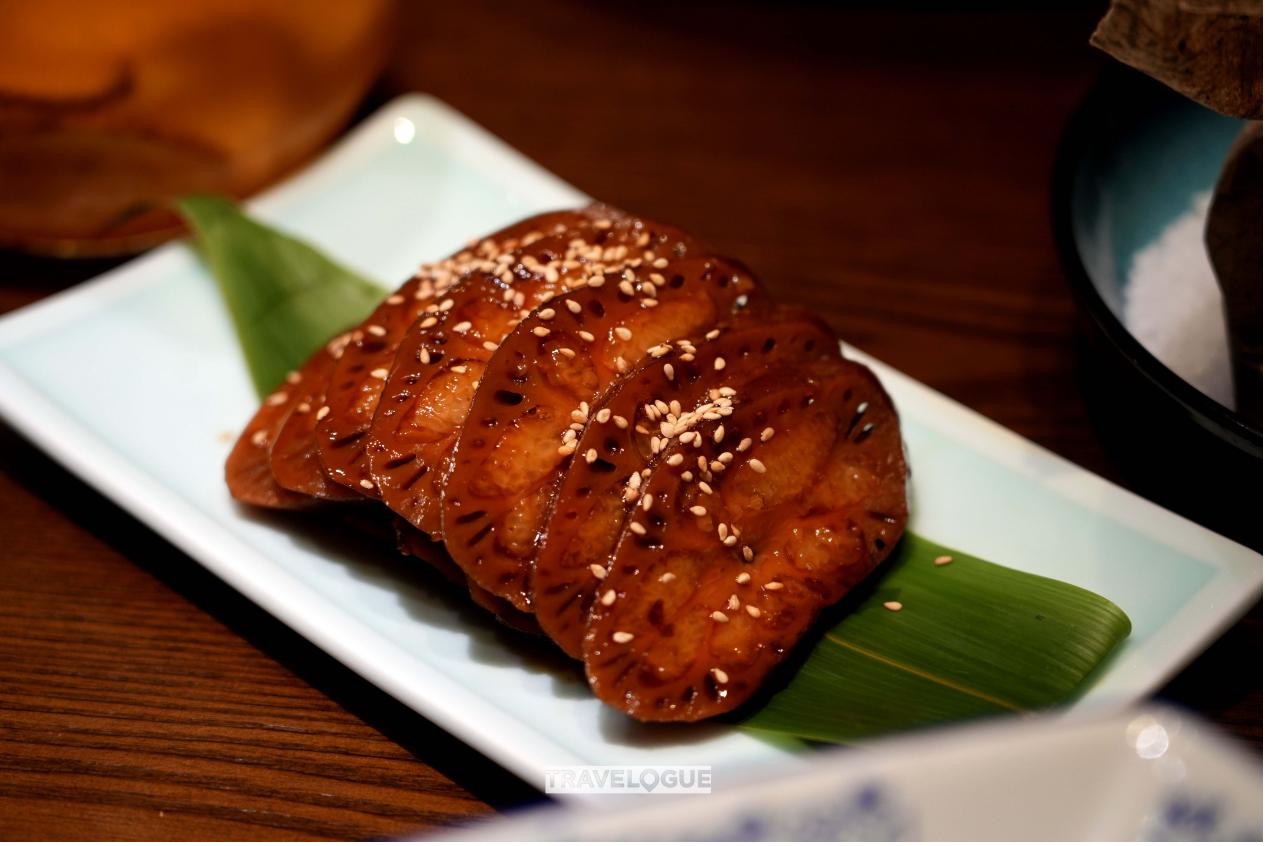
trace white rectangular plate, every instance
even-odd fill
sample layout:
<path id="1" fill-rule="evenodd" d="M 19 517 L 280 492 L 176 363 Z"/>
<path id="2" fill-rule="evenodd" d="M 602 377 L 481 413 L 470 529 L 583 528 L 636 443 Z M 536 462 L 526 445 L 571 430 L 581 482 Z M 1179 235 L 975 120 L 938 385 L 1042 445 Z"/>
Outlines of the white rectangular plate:
<path id="1" fill-rule="evenodd" d="M 0 319 L 0 411 L 30 439 L 256 602 L 376 685 L 537 786 L 544 767 L 575 764 L 710 763 L 719 787 L 727 776 L 794 753 L 723 725 L 651 727 L 637 725 L 592 699 L 578 673 L 546 647 L 507 635 L 477 613 L 427 589 L 403 561 L 360 550 L 234 505 L 221 479 L 229 442 L 257 405 L 227 313 L 212 280 L 185 244 L 160 248 L 95 280 Z M 1239 615 L 1261 590 L 1261 560 L 1255 554 L 1095 477 L 881 364 L 854 353 L 875 368 L 899 406 L 915 478 L 913 530 L 1005 565 L 1075 583 L 1116 601 L 1132 618 L 1135 631 L 1076 708 L 1137 700 L 1153 691 Z M 410 95 L 384 107 L 314 166 L 250 205 L 253 212 L 388 284 L 408 277 L 418 262 L 441 258 L 468 240 L 535 212 L 584 203 L 586 197 L 433 99 Z"/>

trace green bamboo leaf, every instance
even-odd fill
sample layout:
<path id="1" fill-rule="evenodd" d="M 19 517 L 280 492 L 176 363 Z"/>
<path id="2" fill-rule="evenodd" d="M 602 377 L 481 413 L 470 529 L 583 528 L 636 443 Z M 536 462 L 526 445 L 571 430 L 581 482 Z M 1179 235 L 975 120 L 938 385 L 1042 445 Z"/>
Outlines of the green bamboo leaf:
<path id="1" fill-rule="evenodd" d="M 194 233 L 199 252 L 211 269 L 231 313 L 255 388 L 260 398 L 280 384 L 285 376 L 332 336 L 365 318 L 387 293 L 383 287 L 339 265 L 305 243 L 246 217 L 233 203 L 218 197 L 197 196 L 181 199 L 176 206 Z"/>
<path id="2" fill-rule="evenodd" d="M 1098 666 L 1131 631 L 1131 623 L 1122 610 L 1102 596 L 1062 582 L 1009 569 L 908 534 L 894 552 L 893 559 L 873 585 L 819 641 L 786 686 L 742 723 L 746 728 L 817 741 L 848 742 L 883 733 L 963 719 L 1048 708 L 1072 700 Z M 952 555 L 950 565 L 935 566 L 936 557 Z M 902 603 L 899 612 L 883 607 L 886 602 Z"/>

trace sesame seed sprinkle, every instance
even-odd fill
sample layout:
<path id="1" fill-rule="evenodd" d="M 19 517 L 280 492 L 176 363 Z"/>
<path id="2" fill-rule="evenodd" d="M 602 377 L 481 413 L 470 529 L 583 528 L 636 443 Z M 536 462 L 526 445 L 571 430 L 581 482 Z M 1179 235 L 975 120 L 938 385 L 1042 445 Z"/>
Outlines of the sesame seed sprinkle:
<path id="1" fill-rule="evenodd" d="M 590 448 L 585 454 L 585 459 L 586 463 L 591 464 L 597 460 L 598 456 L 596 449 Z"/>
<path id="2" fill-rule="evenodd" d="M 724 369 L 726 365 L 725 359 L 719 356 L 714 359 L 713 366 L 716 371 L 720 371 Z"/>
<path id="3" fill-rule="evenodd" d="M 883 603 L 883 607 L 890 611 L 896 612 L 901 610 L 903 608 L 903 604 L 898 601 L 888 601 Z"/>
<path id="4" fill-rule="evenodd" d="M 602 565 L 594 563 L 589 566 L 590 571 L 594 577 L 600 580 L 607 578 L 608 573 L 607 569 Z"/>
<path id="5" fill-rule="evenodd" d="M 614 604 L 617 597 L 616 592 L 612 589 L 608 589 L 602 596 L 600 601 L 603 606 L 608 607 Z"/>
<path id="6" fill-rule="evenodd" d="M 666 378 L 670 381 L 674 380 L 675 376 L 675 371 L 673 365 L 670 363 L 665 363 L 663 367 L 663 371 Z"/>
<path id="7" fill-rule="evenodd" d="M 751 581 L 751 577 L 750 573 L 744 571 L 744 572 L 739 573 L 735 580 L 739 585 L 743 585 L 747 584 Z"/>
<path id="8" fill-rule="evenodd" d="M 763 586 L 765 590 L 772 591 L 777 591 L 783 589 L 783 584 L 778 581 L 770 581 Z"/>
<path id="9" fill-rule="evenodd" d="M 744 561 L 751 562 L 754 558 L 754 551 L 748 546 L 744 546 L 742 550 L 742 554 Z"/>
<path id="10" fill-rule="evenodd" d="M 757 473 L 762 474 L 766 472 L 767 468 L 758 458 L 753 458 L 748 461 L 748 466 Z"/>
<path id="11" fill-rule="evenodd" d="M 498 348 L 498 344 L 490 340 L 482 342 L 482 348 L 490 352 L 495 352 Z"/>
<path id="12" fill-rule="evenodd" d="M 315 419 L 319 421 L 323 420 L 330 412 L 330 407 L 326 405 L 317 410 Z"/>
<path id="13" fill-rule="evenodd" d="M 633 334 L 631 330 L 626 327 L 620 326 L 614 328 L 615 335 L 622 340 L 627 341 L 631 340 Z"/>
<path id="14" fill-rule="evenodd" d="M 572 299 L 566 299 L 565 304 L 569 311 L 573 314 L 580 314 L 582 311 L 582 306 L 576 301 Z"/>
<path id="15" fill-rule="evenodd" d="M 689 508 L 690 513 L 696 516 L 701 517 L 707 515 L 707 510 L 704 506 L 698 505 L 694 505 Z"/>
<path id="16" fill-rule="evenodd" d="M 555 310 L 552 308 L 546 308 L 539 311 L 536 315 L 542 320 L 550 320 L 554 318 L 556 314 Z"/>
<path id="17" fill-rule="evenodd" d="M 730 620 L 727 615 L 720 611 L 715 611 L 710 614 L 711 619 L 719 623 L 726 623 Z"/>
<path id="18" fill-rule="evenodd" d="M 617 631 L 612 634 L 612 639 L 615 643 L 624 644 L 633 640 L 634 635 L 630 633 L 622 631 Z"/>
<path id="19" fill-rule="evenodd" d="M 463 334 L 469 331 L 472 327 L 472 323 L 469 321 L 462 321 L 451 327 L 454 332 Z"/>
<path id="20" fill-rule="evenodd" d="M 374 489 L 374 482 L 368 479 L 361 479 L 359 482 L 359 486 L 364 489 L 369 490 Z"/>
<path id="21" fill-rule="evenodd" d="M 381 337 L 387 335 L 387 330 L 383 327 L 375 324 L 367 326 L 365 331 L 376 337 Z"/>
<path id="22" fill-rule="evenodd" d="M 658 580 L 661 583 L 668 583 L 676 579 L 675 574 L 668 572 L 660 576 Z"/>
<path id="23" fill-rule="evenodd" d="M 665 460 L 669 466 L 680 466 L 684 461 L 684 456 L 679 453 L 674 453 Z"/>
<path id="24" fill-rule="evenodd" d="M 460 374 L 465 374 L 469 368 L 465 365 L 457 365 L 450 368 L 451 371 Z"/>
<path id="25" fill-rule="evenodd" d="M 761 611 L 758 607 L 751 605 L 746 605 L 745 608 L 747 614 L 753 618 L 759 618 L 761 615 Z"/>
<path id="26" fill-rule="evenodd" d="M 631 521 L 628 528 L 635 534 L 643 537 L 646 533 L 646 528 L 639 522 L 635 521 Z"/>
<path id="27" fill-rule="evenodd" d="M 719 668 L 711 668 L 710 671 L 716 682 L 720 684 L 726 684 L 729 680 L 727 673 L 723 670 Z"/>
<path id="28" fill-rule="evenodd" d="M 728 610 L 735 611 L 740 608 L 740 600 L 736 594 L 731 594 L 731 595 L 727 602 L 727 606 Z"/>
<path id="29" fill-rule="evenodd" d="M 775 430 L 771 427 L 767 427 L 761 432 L 760 437 L 761 442 L 766 442 L 774 436 Z"/>
<path id="30" fill-rule="evenodd" d="M 541 326 L 537 326 L 532 329 L 533 334 L 538 337 L 545 337 L 550 334 L 550 330 L 546 327 Z"/>
<path id="31" fill-rule="evenodd" d="M 371 371 L 370 376 L 376 379 L 386 379 L 389 374 L 389 370 L 386 368 L 378 368 Z"/>
<path id="32" fill-rule="evenodd" d="M 580 338 L 586 342 L 591 343 L 595 341 L 595 337 L 592 333 L 582 330 L 577 333 Z"/>

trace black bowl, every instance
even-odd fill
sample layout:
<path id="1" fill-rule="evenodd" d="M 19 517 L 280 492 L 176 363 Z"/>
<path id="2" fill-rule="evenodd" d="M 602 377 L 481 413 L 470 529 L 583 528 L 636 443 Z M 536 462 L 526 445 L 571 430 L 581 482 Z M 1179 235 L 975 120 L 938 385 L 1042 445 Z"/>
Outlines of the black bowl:
<path id="1" fill-rule="evenodd" d="M 1164 225 L 1188 208 L 1194 192 L 1211 189 L 1241 122 L 1210 112 L 1146 77 L 1123 69 L 1112 69 L 1100 79 L 1069 123 L 1061 144 L 1053 184 L 1053 218 L 1057 245 L 1081 311 L 1082 337 L 1081 373 L 1093 421 L 1122 472 L 1140 493 L 1258 551 L 1261 547 L 1262 436 L 1260 423 L 1247 420 L 1186 382 L 1145 349 L 1124 325 L 1117 312 L 1125 269 L 1133 251 L 1156 236 Z"/>

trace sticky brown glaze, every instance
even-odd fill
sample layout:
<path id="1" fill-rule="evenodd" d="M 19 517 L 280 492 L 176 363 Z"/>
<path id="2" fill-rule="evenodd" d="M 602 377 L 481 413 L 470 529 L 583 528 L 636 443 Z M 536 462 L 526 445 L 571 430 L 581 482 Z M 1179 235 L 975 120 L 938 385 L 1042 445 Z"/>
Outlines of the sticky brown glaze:
<path id="1" fill-rule="evenodd" d="M 534 312 L 507 337 L 488 364 L 457 443 L 453 466 L 445 484 L 442 510 L 444 539 L 451 555 L 475 583 L 526 612 L 531 607 L 530 566 L 549 507 L 565 469 L 574 458 L 586 462 L 597 453 L 574 455 L 575 441 L 609 387 L 664 341 L 698 335 L 741 312 L 758 292 L 755 282 L 742 270 L 719 259 L 700 257 L 661 262 L 662 268 L 638 268 L 607 274 L 603 285 L 570 292 Z"/>
<path id="2" fill-rule="evenodd" d="M 594 206 L 577 212 L 557 213 L 541 219 L 510 249 L 497 255 L 499 274 L 476 274 L 450 291 L 451 308 L 419 320 L 409 331 L 399 348 L 374 419 L 369 442 L 369 473 L 390 508 L 433 537 L 442 537 L 441 504 L 452 454 L 486 364 L 505 337 L 530 311 L 556 294 L 585 289 L 606 271 L 618 272 L 671 255 L 700 252 L 697 242 L 679 231 L 635 219 L 608 207 Z"/>
<path id="3" fill-rule="evenodd" d="M 628 522 L 590 615 L 584 649 L 589 684 L 600 699 L 638 719 L 648 721 L 694 721 L 729 711 L 748 699 L 824 608 L 838 601 L 880 563 L 899 539 L 906 521 L 905 466 L 896 412 L 872 372 L 855 362 L 840 362 L 828 379 L 809 378 L 753 402 L 740 404 L 724 422 L 724 439 L 705 438 L 701 448 L 684 448 L 685 462 L 701 475 L 684 481 L 681 469 L 661 462 L 645 485 L 652 506 Z M 735 447 L 747 437 L 754 445 L 740 454 Z M 707 480 L 713 493 L 702 491 L 698 481 Z"/>
<path id="4" fill-rule="evenodd" d="M 571 465 L 552 504 L 532 566 L 533 607 L 542 629 L 567 653 L 580 659 L 589 609 L 630 510 L 640 504 L 642 480 L 670 451 L 655 451 L 665 437 L 680 438 L 678 427 L 690 431 L 719 420 L 723 409 L 714 407 L 721 388 L 733 388 L 739 398 L 749 393 L 747 386 L 763 381 L 773 384 L 796 378 L 789 368 L 804 368 L 817 359 L 838 359 L 838 343 L 827 326 L 799 309 L 780 309 L 754 315 L 699 338 L 696 345 L 675 345 L 644 362 L 637 372 L 619 383 L 592 416 L 576 447 L 578 457 L 594 452 L 594 462 L 578 460 Z M 717 357 L 726 361 L 723 371 L 714 369 Z M 657 400 L 668 410 L 663 414 L 653 403 Z"/>
<path id="5" fill-rule="evenodd" d="M 345 502 L 361 499 L 356 494 L 332 482 L 324 473 L 318 460 L 315 434 L 317 423 L 323 415 L 325 389 L 338 357 L 345 349 L 350 336 L 345 333 L 332 340 L 314 355 L 300 372 L 303 378 L 291 391 L 293 402 L 269 451 L 270 472 L 282 488 L 322 501 Z"/>
<path id="6" fill-rule="evenodd" d="M 439 262 L 423 265 L 414 277 L 384 301 L 352 333 L 351 342 L 340 357 L 329 380 L 324 401 L 330 411 L 317 427 L 317 444 L 321 466 L 332 480 L 370 498 L 381 498 L 377 486 L 371 484 L 367 436 L 400 345 L 410 328 L 427 316 L 439 313 L 452 292 L 465 280 L 478 275 L 499 278 L 506 288 L 513 286 L 517 269 L 508 259 L 558 226 L 568 227 L 576 220 L 597 220 L 611 212 L 604 207 L 595 205 L 586 210 L 550 213 L 530 217 L 466 246 L 463 250 Z"/>
<path id="7" fill-rule="evenodd" d="M 442 544 L 433 540 L 401 518 L 396 517 L 393 522 L 396 534 L 397 547 L 402 554 L 422 560 L 434 568 L 450 582 L 459 587 L 467 589 L 473 602 L 493 614 L 502 623 L 523 633 L 540 635 L 540 630 L 532 615 L 520 612 L 507 602 L 469 582 L 463 571 L 453 562 Z"/>
<path id="8" fill-rule="evenodd" d="M 289 490 L 278 484 L 270 466 L 269 456 L 288 416 L 301 401 L 304 391 L 319 375 L 321 359 L 325 352 L 323 347 L 297 371 L 292 372 L 262 403 L 237 440 L 226 461 L 225 476 L 230 493 L 235 499 L 254 506 L 290 510 L 307 508 L 316 504 L 311 497 Z"/>

